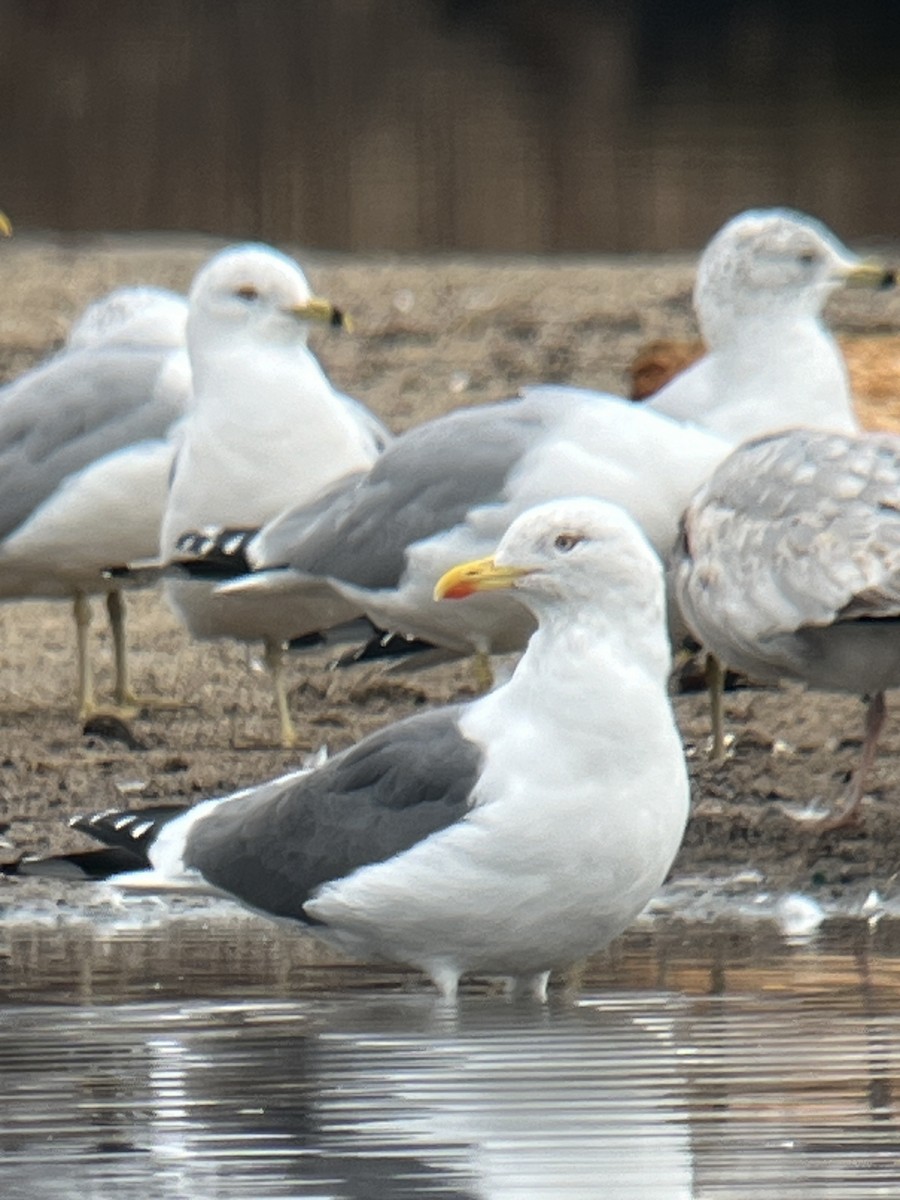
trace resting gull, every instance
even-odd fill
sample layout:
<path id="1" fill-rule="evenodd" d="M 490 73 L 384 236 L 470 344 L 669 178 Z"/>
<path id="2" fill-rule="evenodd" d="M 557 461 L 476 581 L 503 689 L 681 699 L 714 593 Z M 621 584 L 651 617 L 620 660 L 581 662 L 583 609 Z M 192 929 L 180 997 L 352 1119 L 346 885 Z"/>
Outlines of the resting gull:
<path id="1" fill-rule="evenodd" d="M 720 466 L 687 507 L 671 569 L 675 595 L 683 615 L 697 637 L 725 663 L 763 681 L 798 680 L 813 688 L 869 696 L 863 752 L 845 804 L 818 824 L 826 830 L 843 826 L 857 818 L 885 714 L 884 690 L 900 685 L 900 441 L 890 435 L 829 433 L 799 430 L 743 444 Z"/>
<path id="2" fill-rule="evenodd" d="M 379 628 L 425 639 L 458 654 L 492 654 L 521 649 L 534 627 L 533 616 L 515 594 L 502 598 L 476 597 L 466 606 L 437 605 L 432 594 L 436 581 L 454 562 L 487 554 L 517 515 L 534 505 L 572 492 L 620 503 L 636 518 L 658 551 L 672 546 L 679 516 L 691 495 L 732 447 L 729 442 L 615 398 L 569 388 L 543 387 L 510 401 L 455 411 L 411 430 L 395 440 L 367 474 L 335 491 L 328 503 L 292 510 L 267 526 L 247 549 L 256 573 L 219 587 L 227 595 L 279 592 L 288 610 L 292 587 L 301 604 L 305 591 L 327 579 L 353 610 L 364 611 Z"/>
<path id="3" fill-rule="evenodd" d="M 192 407 L 183 425 L 161 535 L 161 556 L 166 561 L 179 557 L 182 535 L 226 528 L 240 543 L 242 531 L 258 527 L 292 504 L 309 502 L 344 478 L 370 467 L 390 437 L 368 410 L 335 390 L 306 343 L 311 322 L 341 325 L 344 316 L 329 303 L 312 295 L 304 274 L 293 260 L 264 245 L 241 245 L 222 252 L 200 271 L 190 291 L 187 336 L 193 382 Z M 283 745 L 294 741 L 282 672 L 283 642 L 304 632 L 275 595 L 241 598 L 218 595 L 207 580 L 177 579 L 167 582 L 169 601 L 194 637 L 262 640 L 275 687 Z M 308 600 L 315 612 L 314 627 L 328 626 L 359 614 L 357 610 L 324 585 Z"/>
<path id="4" fill-rule="evenodd" d="M 512 597 L 503 605 L 472 604 L 463 612 L 450 612 L 430 599 L 434 581 L 455 557 L 482 555 L 520 510 L 572 490 L 620 502 L 633 514 L 662 553 L 667 551 L 685 501 L 740 438 L 769 425 L 802 424 L 815 418 L 837 428 L 854 428 L 843 360 L 819 317 L 824 299 L 839 280 L 884 284 L 891 273 L 858 260 L 812 219 L 774 209 L 737 217 L 715 238 L 703 256 L 697 290 L 697 304 L 715 348 L 689 381 L 655 399 L 657 411 L 624 406 L 617 398 L 565 387 L 530 388 L 520 400 L 444 416 L 404 435 L 363 479 L 314 512 L 301 507 L 277 517 L 246 550 L 255 574 L 221 587 L 229 595 L 277 592 L 287 598 L 293 582 L 297 595 L 326 577 L 381 628 L 463 653 L 485 654 L 520 648 L 533 627 L 530 615 Z M 804 346 L 805 386 L 797 386 L 797 345 Z"/>
<path id="5" fill-rule="evenodd" d="M 406 963 L 426 972 L 446 998 L 454 997 L 462 974 L 498 975 L 543 999 L 549 974 L 603 946 L 626 927 L 661 885 L 681 841 L 688 810 L 688 784 L 683 753 L 667 694 L 669 659 L 662 564 L 637 526 L 619 507 L 590 499 L 569 499 L 534 508 L 514 521 L 492 557 L 452 569 L 437 585 L 437 596 L 456 599 L 514 589 L 533 610 L 540 624 L 509 683 L 468 704 L 413 715 L 367 737 L 317 768 L 200 805 L 167 822 L 140 814 L 104 814 L 80 824 L 102 840 L 146 847 L 152 870 L 120 876 L 117 882 L 139 888 L 208 887 L 232 896 L 265 914 L 292 920 L 344 952 Z"/>
<path id="6" fill-rule="evenodd" d="M 0 390 L 0 598 L 72 598 L 78 637 L 78 711 L 85 717 L 97 708 L 87 641 L 91 593 L 106 593 L 116 661 L 116 702 L 122 707 L 131 704 L 122 599 L 118 584 L 103 574 L 104 568 L 156 553 L 173 453 L 166 434 L 182 415 L 189 391 L 189 370 L 183 346 L 186 306 L 183 298 L 160 288 L 121 288 L 91 305 L 73 326 L 66 346 L 56 355 Z"/>
<path id="7" fill-rule="evenodd" d="M 730 220 L 709 243 L 699 261 L 694 298 L 696 313 L 709 353 L 657 392 L 647 404 L 656 411 L 707 428 L 737 442 L 790 427 L 811 427 L 851 433 L 857 430 L 846 366 L 837 342 L 823 322 L 822 310 L 828 297 L 841 285 L 887 288 L 895 282 L 894 273 L 878 263 L 861 259 L 841 244 L 827 228 L 813 218 L 785 209 L 747 211 Z"/>

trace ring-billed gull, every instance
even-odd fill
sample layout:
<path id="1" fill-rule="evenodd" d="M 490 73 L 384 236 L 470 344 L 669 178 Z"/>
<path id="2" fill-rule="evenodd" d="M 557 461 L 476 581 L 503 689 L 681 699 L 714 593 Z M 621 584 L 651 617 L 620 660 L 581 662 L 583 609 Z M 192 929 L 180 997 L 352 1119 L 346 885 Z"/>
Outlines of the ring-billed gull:
<path id="1" fill-rule="evenodd" d="M 189 390 L 189 371 L 183 346 L 186 306 L 183 298 L 157 288 L 125 288 L 92 304 L 74 325 L 64 350 L 0 390 L 0 598 L 72 598 L 78 637 L 78 711 L 87 717 L 96 707 L 87 641 L 91 593 L 106 593 L 116 659 L 116 702 L 123 707 L 130 702 L 123 604 L 118 584 L 102 574 L 107 566 L 155 554 L 173 455 L 166 434 L 183 412 Z"/>
<path id="2" fill-rule="evenodd" d="M 241 245 L 220 253 L 199 272 L 190 291 L 187 336 L 193 383 L 191 410 L 181 428 L 176 460 L 161 533 L 161 556 L 165 562 L 178 557 L 183 534 L 225 527 L 237 532 L 258 527 L 291 504 L 306 502 L 342 478 L 370 467 L 390 436 L 368 410 L 335 390 L 306 343 L 311 323 L 342 324 L 343 315 L 328 302 L 313 296 L 303 272 L 293 260 L 264 245 Z M 283 642 L 304 631 L 293 628 L 277 596 L 228 597 L 217 594 L 207 580 L 178 579 L 167 582 L 168 598 L 193 637 L 262 640 L 274 684 L 284 745 L 295 740 L 282 675 Z M 316 600 L 317 622 L 326 626 L 359 614 L 329 589 L 323 588 Z"/>
<path id="3" fill-rule="evenodd" d="M 680 843 L 688 813 L 688 785 L 683 752 L 667 694 L 669 660 L 662 563 L 639 529 L 619 507 L 589 499 L 570 499 L 534 508 L 516 519 L 490 558 L 456 567 L 438 583 L 437 595 L 452 599 L 515 590 L 536 614 L 539 626 L 509 683 L 471 703 L 414 715 L 370 736 L 317 768 L 202 804 L 167 822 L 136 814 L 106 814 L 78 824 L 105 840 L 146 848 L 153 868 L 117 881 L 139 888 L 210 886 L 264 913 L 296 921 L 320 938 L 353 955 L 391 959 L 421 968 L 450 999 L 464 973 L 500 975 L 543 998 L 549 973 L 603 946 L 625 928 L 662 884 Z"/>
<path id="4" fill-rule="evenodd" d="M 887 435 L 846 435 L 800 430 L 747 443 L 736 450 L 700 490 L 687 509 L 671 568 L 675 594 L 683 615 L 697 637 L 725 663 L 763 681 L 798 680 L 813 688 L 870 696 L 862 756 L 844 806 L 820 823 L 819 828 L 838 828 L 857 817 L 885 713 L 884 690 L 900 685 L 900 439 Z"/>
<path id="5" fill-rule="evenodd" d="M 742 213 L 726 224 L 705 248 L 699 263 L 694 296 L 696 313 L 709 353 L 661 389 L 647 402 L 655 411 L 699 425 L 737 441 L 794 426 L 854 432 L 858 427 L 852 404 L 846 366 L 838 345 L 821 318 L 824 304 L 835 289 L 843 285 L 885 288 L 895 283 L 894 273 L 879 263 L 858 258 L 815 219 L 789 210 L 769 209 Z"/>

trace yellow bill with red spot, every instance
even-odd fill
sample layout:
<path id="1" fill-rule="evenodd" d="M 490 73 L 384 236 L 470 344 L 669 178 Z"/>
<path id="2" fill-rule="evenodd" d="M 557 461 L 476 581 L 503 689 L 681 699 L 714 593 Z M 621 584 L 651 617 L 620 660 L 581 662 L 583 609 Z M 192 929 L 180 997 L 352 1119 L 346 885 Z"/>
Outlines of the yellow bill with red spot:
<path id="1" fill-rule="evenodd" d="M 435 600 L 450 599 L 461 599 L 478 592 L 508 589 L 520 578 L 530 573 L 530 569 L 522 567 L 498 565 L 491 556 L 461 564 L 450 569 L 438 580 L 433 593 Z"/>

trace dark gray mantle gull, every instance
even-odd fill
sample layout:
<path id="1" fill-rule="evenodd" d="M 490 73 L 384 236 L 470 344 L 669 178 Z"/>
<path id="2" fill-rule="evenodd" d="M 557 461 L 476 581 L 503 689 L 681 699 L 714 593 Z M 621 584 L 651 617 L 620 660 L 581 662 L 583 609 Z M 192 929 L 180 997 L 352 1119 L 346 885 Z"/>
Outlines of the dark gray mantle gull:
<path id="1" fill-rule="evenodd" d="M 152 818 L 107 813 L 94 819 L 97 836 L 148 843 L 152 869 L 117 878 L 126 888 L 212 887 L 268 915 L 295 920 L 321 939 L 355 956 L 399 961 L 426 971 L 446 998 L 453 998 L 462 974 L 500 975 L 543 999 L 548 974 L 603 946 L 626 927 L 661 885 L 680 843 L 689 807 L 685 760 L 666 690 L 669 657 L 662 563 L 632 519 L 616 506 L 590 499 L 571 499 L 538 506 L 513 522 L 492 558 L 458 566 L 438 583 L 437 595 L 453 598 L 513 589 L 533 609 L 540 624 L 509 683 L 468 704 L 411 716 L 369 737 L 320 766 L 217 800 L 207 801 L 156 829 Z"/>
<path id="2" fill-rule="evenodd" d="M 184 343 L 185 301 L 175 294 L 153 287 L 121 288 L 89 306 L 72 327 L 65 349 L 0 390 L 0 599 L 69 597 L 74 603 L 78 643 L 78 712 L 87 717 L 96 707 L 87 641 L 91 593 L 106 593 L 116 658 L 116 702 L 123 707 L 134 701 L 129 686 L 122 597 L 117 583 L 104 574 L 104 568 L 155 554 L 172 462 L 172 446 L 166 436 L 183 414 L 191 383 Z"/>
<path id="3" fill-rule="evenodd" d="M 845 803 L 817 825 L 824 830 L 840 827 L 857 818 L 885 713 L 884 690 L 900 685 L 900 439 L 889 435 L 847 435 L 799 430 L 746 443 L 734 452 L 699 491 L 687 509 L 670 569 L 675 595 L 684 618 L 700 641 L 725 663 L 763 681 L 798 680 L 813 688 L 870 696 L 862 756 Z"/>

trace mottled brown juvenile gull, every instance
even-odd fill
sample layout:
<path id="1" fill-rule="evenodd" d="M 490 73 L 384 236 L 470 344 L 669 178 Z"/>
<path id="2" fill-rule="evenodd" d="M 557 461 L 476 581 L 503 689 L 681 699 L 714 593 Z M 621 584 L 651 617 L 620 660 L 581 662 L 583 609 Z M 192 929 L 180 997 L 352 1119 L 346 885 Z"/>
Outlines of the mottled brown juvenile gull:
<path id="1" fill-rule="evenodd" d="M 807 427 L 854 433 L 859 427 L 853 408 L 846 365 L 837 342 L 825 325 L 821 314 L 827 298 L 841 285 L 886 288 L 895 282 L 894 273 L 879 263 L 863 260 L 842 245 L 826 227 L 811 217 L 782 208 L 746 211 L 729 221 L 710 242 L 700 258 L 694 294 L 695 311 L 710 352 L 656 393 L 648 403 L 651 408 L 679 420 L 694 423 L 737 441 L 793 427 Z"/>
<path id="2" fill-rule="evenodd" d="M 200 271 L 190 291 L 187 336 L 193 383 L 191 410 L 180 429 L 177 455 L 161 533 L 162 560 L 178 558 L 182 535 L 227 529 L 237 534 L 260 526 L 290 505 L 308 502 L 343 478 L 370 467 L 390 436 L 368 410 L 335 390 L 306 344 L 311 322 L 342 324 L 342 314 L 326 301 L 313 296 L 303 273 L 294 261 L 265 245 L 242 245 L 223 251 Z M 275 689 L 283 745 L 294 743 L 282 671 L 283 642 L 304 632 L 276 595 L 223 596 L 206 579 L 176 579 L 166 585 L 174 609 L 194 637 L 262 641 Z M 332 625 L 360 613 L 329 588 L 320 588 L 312 600 L 315 627 Z"/>
<path id="3" fill-rule="evenodd" d="M 675 595 L 683 616 L 699 640 L 727 664 L 763 681 L 798 680 L 813 688 L 869 696 L 864 747 L 845 804 L 818 824 L 826 830 L 843 826 L 857 818 L 885 713 L 884 690 L 900 685 L 900 439 L 889 435 L 846 435 L 800 430 L 747 443 L 735 451 L 716 471 L 688 506 L 671 567 Z"/>
<path id="4" fill-rule="evenodd" d="M 121 707 L 131 703 L 122 599 L 117 583 L 103 573 L 106 567 L 156 553 L 173 456 L 167 433 L 183 414 L 190 383 L 184 344 L 185 301 L 175 294 L 154 288 L 123 288 L 92 304 L 74 325 L 65 349 L 0 390 L 0 599 L 68 597 L 73 600 L 78 640 L 78 712 L 87 717 L 96 707 L 87 641 L 91 593 L 106 593 L 116 659 L 116 701 Z"/>
<path id="5" fill-rule="evenodd" d="M 543 998 L 549 973 L 603 946 L 626 927 L 661 885 L 679 845 L 688 812 L 688 786 L 683 752 L 666 691 L 669 661 L 662 565 L 642 533 L 621 508 L 594 500 L 573 498 L 537 507 L 516 519 L 491 558 L 457 567 L 438 583 L 437 595 L 450 598 L 515 590 L 534 611 L 539 626 L 509 683 L 468 704 L 414 715 L 366 738 L 317 768 L 200 805 L 161 826 L 138 813 L 98 815 L 93 828 L 100 839 L 147 846 L 152 869 L 116 880 L 138 888 L 211 887 L 271 916 L 290 919 L 350 955 L 399 961 L 426 971 L 446 998 L 454 998 L 460 976 L 471 972 L 501 976 Z"/>

